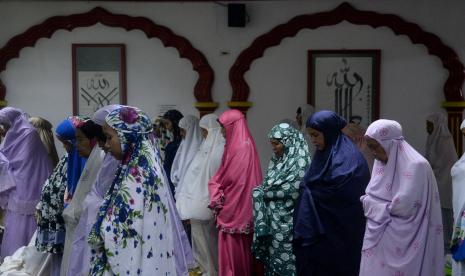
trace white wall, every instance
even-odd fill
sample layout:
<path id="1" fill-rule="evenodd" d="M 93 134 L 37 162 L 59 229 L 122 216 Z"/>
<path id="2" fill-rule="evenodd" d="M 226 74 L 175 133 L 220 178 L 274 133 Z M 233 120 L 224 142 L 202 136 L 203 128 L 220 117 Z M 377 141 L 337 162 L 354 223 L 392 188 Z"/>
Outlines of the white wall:
<path id="1" fill-rule="evenodd" d="M 254 62 L 246 77 L 251 89 L 250 101 L 255 102 L 248 114 L 249 124 L 256 141 L 264 168 L 270 155 L 266 135 L 271 126 L 282 118 L 293 118 L 297 106 L 306 102 L 307 68 L 307 49 L 381 49 L 381 117 L 396 119 L 404 126 L 404 134 L 414 147 L 423 152 L 425 139 L 424 118 L 432 112 L 442 111 L 440 105 L 443 100 L 442 88 L 447 74 L 438 58 L 429 56 L 424 46 L 411 44 L 406 36 L 397 36 L 388 28 L 374 28 L 343 23 L 336 26 L 300 31 L 296 37 L 283 40 L 279 46 L 268 49 L 262 58 Z M 71 43 L 126 43 L 128 103 L 140 107 L 151 115 L 155 115 L 157 105 L 176 103 L 185 114 L 196 112 L 193 104 L 195 100 L 192 93 L 197 76 L 188 60 L 180 59 L 176 49 L 164 47 L 158 39 L 149 39 L 140 31 L 129 31 L 97 25 L 89 28 L 78 28 L 71 32 L 58 30 L 50 39 L 41 39 L 34 47 L 22 49 L 19 59 L 9 61 L 6 71 L 0 75 L 8 90 L 7 98 L 9 105 L 19 107 L 34 115 L 39 115 L 49 119 L 55 124 L 72 112 L 71 57 Z M 0 47 L 6 44 L 9 39 L 51 16 L 85 12 L 96 6 L 101 6 L 114 13 L 123 13 L 135 16 L 145 16 L 185 37 L 206 56 L 215 73 L 213 99 L 221 104 L 218 112 L 224 111 L 232 92 L 228 77 L 229 69 L 241 51 L 250 45 L 255 38 L 297 15 L 332 10 L 342 1 L 330 0 L 314 0 L 309 1 L 295 1 L 247 2 L 247 9 L 252 21 L 244 28 L 227 28 L 227 8 L 219 4 L 197 2 L 193 3 L 49 2 L 0 2 Z M 350 1 L 356 8 L 397 14 L 406 20 L 416 23 L 426 30 L 436 34 L 465 60 L 465 36 L 457 30 L 465 24 L 462 12 L 465 8 L 465 2 L 458 0 L 441 1 L 431 0 L 360 1 Z M 229 55 L 221 55 L 221 51 L 228 51 Z"/>

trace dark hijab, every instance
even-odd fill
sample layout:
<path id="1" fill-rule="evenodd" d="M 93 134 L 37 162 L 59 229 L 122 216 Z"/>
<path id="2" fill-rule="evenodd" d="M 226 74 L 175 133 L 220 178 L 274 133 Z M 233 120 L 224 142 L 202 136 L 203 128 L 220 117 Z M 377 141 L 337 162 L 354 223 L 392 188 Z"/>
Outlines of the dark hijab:
<path id="1" fill-rule="evenodd" d="M 182 113 L 177 110 L 169 110 L 163 115 L 163 119 L 168 120 L 172 123 L 173 131 L 172 129 L 173 135 L 173 141 L 167 144 L 165 148 L 165 158 L 163 164 L 164 169 L 167 175 L 167 176 L 172 194 L 174 194 L 174 186 L 171 180 L 171 171 L 172 165 L 178 149 L 182 140 L 181 134 L 180 133 L 179 122 L 183 117 Z"/>
<path id="2" fill-rule="evenodd" d="M 324 272 L 314 271 L 314 267 L 324 267 L 331 270 L 328 275 L 358 275 L 361 250 L 365 225 L 365 220 L 360 199 L 369 181 L 370 176 L 367 164 L 363 156 L 349 138 L 340 131 L 347 125 L 345 120 L 332 111 L 319 111 L 311 116 L 306 122 L 306 126 L 322 132 L 325 139 L 325 149 L 316 151 L 310 167 L 305 176 L 301 186 L 298 204 L 294 212 L 294 244 L 297 260 L 298 275 L 323 275 Z"/>
<path id="3" fill-rule="evenodd" d="M 174 140 L 176 142 L 180 142 L 182 139 L 180 132 L 179 123 L 180 120 L 184 117 L 182 113 L 180 111 L 173 109 L 172 110 L 168 110 L 163 116 L 163 119 L 168 120 L 172 123 Z"/>
<path id="4" fill-rule="evenodd" d="M 87 120 L 83 125 L 78 128 L 83 132 L 83 134 L 90 140 L 97 139 L 98 141 L 105 142 L 106 138 L 103 132 L 102 127 L 91 120 Z"/>

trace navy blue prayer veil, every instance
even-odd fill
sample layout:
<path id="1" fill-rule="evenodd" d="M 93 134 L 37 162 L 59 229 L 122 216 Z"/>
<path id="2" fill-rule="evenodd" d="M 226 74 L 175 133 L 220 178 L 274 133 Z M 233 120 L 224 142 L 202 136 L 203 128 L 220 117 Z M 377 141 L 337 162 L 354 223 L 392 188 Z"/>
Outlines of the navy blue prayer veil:
<path id="1" fill-rule="evenodd" d="M 298 275 L 342 275 L 347 276 L 358 275 L 365 223 L 365 218 L 360 200 L 370 179 L 370 175 L 367 163 L 363 156 L 349 138 L 340 131 L 347 125 L 345 120 L 332 111 L 319 111 L 312 115 L 306 122 L 306 126 L 322 132 L 325 140 L 325 148 L 315 152 L 311 165 L 302 182 L 297 206 L 294 211 L 294 246 L 296 255 Z M 326 271 L 315 270 L 316 266 L 326 269 Z"/>
<path id="2" fill-rule="evenodd" d="M 172 165 L 178 149 L 180 145 L 182 138 L 180 133 L 179 122 L 183 117 L 183 114 L 177 110 L 173 109 L 168 111 L 163 115 L 163 119 L 168 120 L 172 123 L 173 130 L 172 131 L 174 136 L 172 141 L 166 145 L 165 150 L 165 157 L 163 167 L 167 175 L 171 191 L 174 196 L 174 186 L 171 180 L 171 171 Z"/>
<path id="3" fill-rule="evenodd" d="M 347 125 L 345 120 L 333 112 L 324 110 L 315 113 L 307 120 L 306 127 L 315 129 L 323 133 L 325 141 L 325 146 L 324 150 L 317 150 L 314 155 L 311 165 L 304 178 L 306 183 L 314 184 L 322 181 L 335 184 L 341 182 L 348 178 L 352 177 L 353 172 L 361 165 L 366 164 L 366 162 L 358 149 L 349 138 L 340 131 Z"/>

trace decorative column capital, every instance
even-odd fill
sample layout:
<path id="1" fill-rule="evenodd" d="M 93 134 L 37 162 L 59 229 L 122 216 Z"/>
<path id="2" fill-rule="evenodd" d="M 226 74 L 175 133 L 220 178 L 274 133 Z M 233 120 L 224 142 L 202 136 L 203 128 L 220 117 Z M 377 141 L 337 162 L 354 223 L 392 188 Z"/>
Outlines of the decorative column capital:
<path id="1" fill-rule="evenodd" d="M 446 110 L 453 109 L 461 109 L 461 110 L 465 109 L 465 101 L 446 101 L 442 103 L 442 108 L 443 106 Z"/>
<path id="2" fill-rule="evenodd" d="M 228 107 L 232 109 L 236 109 L 241 111 L 242 112 L 246 115 L 249 108 L 253 106 L 253 103 L 248 101 L 231 101 L 227 103 Z"/>
<path id="3" fill-rule="evenodd" d="M 215 102 L 197 102 L 196 101 L 195 106 L 198 110 L 200 114 L 200 117 L 204 116 L 204 115 L 212 113 L 218 108 L 219 104 Z"/>

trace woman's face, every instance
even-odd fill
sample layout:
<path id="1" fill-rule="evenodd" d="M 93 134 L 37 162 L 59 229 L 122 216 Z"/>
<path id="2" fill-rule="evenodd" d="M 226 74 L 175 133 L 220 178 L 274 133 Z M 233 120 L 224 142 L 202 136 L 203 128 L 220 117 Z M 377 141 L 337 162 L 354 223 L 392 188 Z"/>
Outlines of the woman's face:
<path id="1" fill-rule="evenodd" d="M 271 146 L 274 153 L 277 157 L 281 157 L 283 156 L 285 147 L 284 146 L 279 140 L 272 138 L 271 137 L 270 142 Z"/>
<path id="2" fill-rule="evenodd" d="M 80 156 L 83 157 L 87 158 L 89 157 L 92 150 L 91 142 L 90 139 L 88 139 L 80 129 L 76 129 L 76 136 L 77 146 L 77 150 Z"/>
<path id="3" fill-rule="evenodd" d="M 162 137 L 162 128 L 161 124 L 155 123 L 151 126 L 153 126 L 153 132 L 155 136 L 155 137 L 160 138 Z"/>
<path id="4" fill-rule="evenodd" d="M 117 134 L 117 132 L 106 123 L 103 126 L 103 131 L 106 137 L 106 142 L 104 148 L 105 146 L 106 151 L 110 153 L 114 158 L 118 160 L 122 160 L 123 158 L 123 154 L 121 146 L 121 142 Z"/>
<path id="5" fill-rule="evenodd" d="M 173 125 L 171 121 L 167 119 L 164 119 L 163 122 L 166 130 L 173 131 Z"/>
<path id="6" fill-rule="evenodd" d="M 306 128 L 307 132 L 311 139 L 312 144 L 314 145 L 317 150 L 321 150 L 320 151 L 325 149 L 325 143 L 324 134 L 321 132 L 315 129 L 311 128 Z"/>
<path id="7" fill-rule="evenodd" d="M 365 138 L 367 145 L 371 152 L 374 158 L 384 163 L 385 163 L 388 161 L 388 157 L 385 150 L 384 149 L 376 140 L 368 136 L 365 136 Z"/>
<path id="8" fill-rule="evenodd" d="M 208 130 L 204 128 L 201 128 L 201 133 L 203 138 L 206 139 L 208 135 Z"/>
<path id="9" fill-rule="evenodd" d="M 68 141 L 61 138 L 57 136 L 57 139 L 62 143 L 63 147 L 66 151 L 66 152 L 70 153 L 72 149 L 73 145 Z"/>

